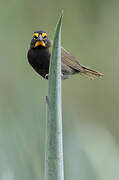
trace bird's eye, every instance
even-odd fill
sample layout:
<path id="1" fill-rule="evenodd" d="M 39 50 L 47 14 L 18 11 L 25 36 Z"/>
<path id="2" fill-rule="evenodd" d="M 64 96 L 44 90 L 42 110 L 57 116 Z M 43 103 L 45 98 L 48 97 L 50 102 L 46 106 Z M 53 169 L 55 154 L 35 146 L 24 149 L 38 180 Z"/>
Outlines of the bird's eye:
<path id="1" fill-rule="evenodd" d="M 37 38 L 34 34 L 33 39 L 35 39 L 36 41 Z"/>

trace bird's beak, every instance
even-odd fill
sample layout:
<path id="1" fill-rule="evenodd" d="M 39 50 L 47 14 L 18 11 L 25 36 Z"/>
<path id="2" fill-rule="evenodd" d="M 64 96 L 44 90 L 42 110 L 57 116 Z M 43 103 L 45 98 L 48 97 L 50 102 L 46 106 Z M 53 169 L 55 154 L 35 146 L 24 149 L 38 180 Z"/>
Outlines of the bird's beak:
<path id="1" fill-rule="evenodd" d="M 43 41 L 43 38 L 41 34 L 40 34 L 38 38 L 36 39 L 39 41 Z"/>

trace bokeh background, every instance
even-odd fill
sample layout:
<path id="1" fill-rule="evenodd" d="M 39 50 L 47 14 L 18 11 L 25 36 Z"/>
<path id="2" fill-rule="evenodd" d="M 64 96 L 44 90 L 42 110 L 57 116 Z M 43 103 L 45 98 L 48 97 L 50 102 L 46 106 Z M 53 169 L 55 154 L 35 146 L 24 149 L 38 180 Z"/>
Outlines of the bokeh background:
<path id="1" fill-rule="evenodd" d="M 56 23 L 62 9 L 64 10 L 64 14 L 62 32 L 62 45 L 80 60 L 80 63 L 87 65 L 104 73 L 104 79 L 91 81 L 77 75 L 63 82 L 63 125 L 65 180 L 79 179 L 80 180 L 110 180 L 119 179 L 119 72 L 119 1 L 103 0 L 59 0 L 61 1 L 53 0 L 48 1 L 34 0 L 17 0 L 5 1 L 1 0 L 0 3 L 0 180 L 44 180 L 44 157 L 46 110 L 45 98 L 47 94 L 48 82 L 41 78 L 30 66 L 27 61 L 27 53 L 30 41 L 35 30 L 41 29 L 46 30 L 52 40 L 55 30 Z"/>

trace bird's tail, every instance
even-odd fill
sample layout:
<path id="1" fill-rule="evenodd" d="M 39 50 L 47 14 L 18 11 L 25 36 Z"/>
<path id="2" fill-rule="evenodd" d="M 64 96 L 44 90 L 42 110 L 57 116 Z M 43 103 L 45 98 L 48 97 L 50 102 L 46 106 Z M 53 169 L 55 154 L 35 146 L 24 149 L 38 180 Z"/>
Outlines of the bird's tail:
<path id="1" fill-rule="evenodd" d="M 89 68 L 90 67 L 86 67 L 82 65 L 82 67 L 84 70 L 85 71 L 80 74 L 86 77 L 91 80 L 92 80 L 96 77 L 101 78 L 105 75 L 101 73 Z"/>

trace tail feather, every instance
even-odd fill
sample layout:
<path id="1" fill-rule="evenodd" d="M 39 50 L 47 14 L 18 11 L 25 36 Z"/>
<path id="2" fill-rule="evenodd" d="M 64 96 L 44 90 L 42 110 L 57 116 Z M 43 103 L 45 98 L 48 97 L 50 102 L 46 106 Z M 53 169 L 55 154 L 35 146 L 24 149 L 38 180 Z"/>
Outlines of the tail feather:
<path id="1" fill-rule="evenodd" d="M 101 78 L 105 75 L 99 72 L 89 68 L 89 67 L 82 66 L 82 67 L 84 70 L 85 71 L 80 74 L 86 77 L 91 80 L 92 80 L 96 77 L 97 77 Z"/>

